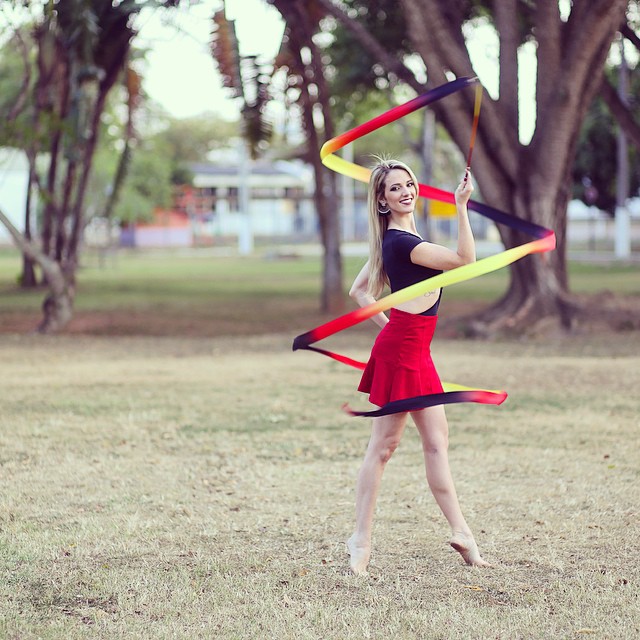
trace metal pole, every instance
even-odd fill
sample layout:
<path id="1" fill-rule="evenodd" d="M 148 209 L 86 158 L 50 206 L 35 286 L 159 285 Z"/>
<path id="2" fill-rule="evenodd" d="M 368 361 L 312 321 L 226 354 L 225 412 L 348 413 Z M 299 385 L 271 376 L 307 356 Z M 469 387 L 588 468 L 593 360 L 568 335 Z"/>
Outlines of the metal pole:
<path id="1" fill-rule="evenodd" d="M 241 255 L 247 255 L 253 252 L 254 247 L 251 217 L 250 188 L 251 165 L 252 161 L 248 153 L 247 146 L 244 141 L 240 141 L 239 152 L 239 184 L 238 191 L 240 215 L 238 234 L 238 250 Z"/>
<path id="2" fill-rule="evenodd" d="M 618 127 L 617 148 L 616 206 L 615 217 L 615 256 L 619 259 L 627 259 L 631 256 L 630 233 L 630 217 L 626 202 L 629 196 L 630 184 L 627 137 L 621 127 Z M 628 107 L 628 69 L 624 49 L 624 38 L 620 36 L 620 63 L 618 81 L 618 94 L 624 105 Z"/>

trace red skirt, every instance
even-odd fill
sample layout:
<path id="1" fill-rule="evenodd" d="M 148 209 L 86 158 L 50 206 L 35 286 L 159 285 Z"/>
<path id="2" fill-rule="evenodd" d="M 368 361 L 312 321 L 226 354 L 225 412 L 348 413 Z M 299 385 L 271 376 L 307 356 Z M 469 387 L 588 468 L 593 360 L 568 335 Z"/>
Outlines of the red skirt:
<path id="1" fill-rule="evenodd" d="M 380 332 L 375 342 L 368 362 L 361 379 L 358 390 L 369 394 L 370 403 L 381 406 L 393 401 L 424 395 L 443 392 L 442 385 L 431 357 L 430 346 L 437 322 L 437 316 L 425 316 L 408 313 L 392 307 L 388 324 Z"/>

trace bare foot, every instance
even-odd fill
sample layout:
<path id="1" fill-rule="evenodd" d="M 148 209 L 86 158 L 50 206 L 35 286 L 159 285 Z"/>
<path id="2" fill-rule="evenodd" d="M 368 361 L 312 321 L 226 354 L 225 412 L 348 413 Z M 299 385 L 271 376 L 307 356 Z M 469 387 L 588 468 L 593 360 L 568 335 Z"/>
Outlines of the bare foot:
<path id="1" fill-rule="evenodd" d="M 355 575 L 366 575 L 370 556 L 370 545 L 357 545 L 355 539 L 355 533 L 346 541 L 347 550 L 350 557 L 350 568 Z"/>
<path id="2" fill-rule="evenodd" d="M 456 531 L 449 542 L 450 546 L 459 553 L 460 553 L 466 564 L 471 566 L 486 567 L 491 567 L 492 565 L 484 560 L 481 556 L 476 543 L 471 535 L 466 535 Z"/>

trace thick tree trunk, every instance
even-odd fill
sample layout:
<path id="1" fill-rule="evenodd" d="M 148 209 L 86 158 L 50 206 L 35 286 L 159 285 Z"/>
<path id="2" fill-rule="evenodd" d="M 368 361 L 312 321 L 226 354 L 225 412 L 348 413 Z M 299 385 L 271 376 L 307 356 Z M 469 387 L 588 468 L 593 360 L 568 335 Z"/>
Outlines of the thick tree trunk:
<path id="1" fill-rule="evenodd" d="M 534 330 L 539 321 L 551 316 L 557 318 L 559 327 L 565 330 L 571 329 L 579 309 L 578 303 L 569 292 L 566 259 L 566 209 L 568 202 L 568 193 L 554 194 L 550 189 L 542 190 L 535 195 L 522 195 L 526 188 L 522 187 L 514 194 L 512 211 L 521 219 L 538 220 L 553 217 L 557 223 L 551 226 L 556 234 L 557 247 L 555 251 L 549 253 L 529 255 L 511 265 L 509 284 L 504 296 L 469 323 L 470 333 L 474 335 L 488 336 L 498 333 L 521 333 L 526 328 Z M 532 238 L 514 230 L 501 228 L 501 236 L 507 249 L 530 242 Z"/>
<path id="2" fill-rule="evenodd" d="M 321 311 L 331 313 L 337 313 L 344 310 L 344 299 L 339 220 L 336 208 L 335 183 L 321 162 L 319 153 L 320 147 L 317 132 L 314 127 L 311 111 L 306 118 L 310 161 L 314 169 L 315 184 L 314 201 L 317 211 L 323 248 L 323 276 L 321 296 Z"/>
<path id="3" fill-rule="evenodd" d="M 323 284 L 321 305 L 323 311 L 334 314 L 342 312 L 345 307 L 345 301 L 343 287 L 343 272 L 340 240 L 341 236 L 336 198 L 335 180 L 333 176 L 328 176 L 328 192 L 323 199 L 323 205 L 327 210 L 324 216 L 324 233 L 325 239 L 323 243 L 324 250 L 323 257 Z M 327 171 L 322 164 L 321 171 Z"/>
<path id="4" fill-rule="evenodd" d="M 48 286 L 49 292 L 45 298 L 42 307 L 43 317 L 38 327 L 38 333 L 57 333 L 66 327 L 72 318 L 73 314 L 73 306 L 75 298 L 75 272 L 66 276 L 57 262 L 49 261 L 48 268 L 43 268 Z"/>
<path id="5" fill-rule="evenodd" d="M 538 45 L 537 110 L 536 129 L 530 145 L 522 145 L 518 140 L 516 104 L 517 86 L 516 6 L 513 0 L 495 2 L 495 23 L 500 35 L 500 96 L 496 101 L 485 95 L 474 162 L 474 175 L 486 201 L 525 220 L 553 229 L 557 237 L 557 249 L 549 254 L 530 256 L 511 265 L 508 293 L 474 323 L 475 331 L 485 334 L 503 330 L 524 331 L 545 317 L 553 317 L 565 330 L 572 327 L 581 307 L 568 292 L 566 256 L 566 213 L 570 192 L 570 173 L 581 123 L 600 81 L 603 66 L 617 27 L 624 13 L 625 0 L 594 0 L 586 10 L 586 3 L 574 3 L 569 21 L 562 23 L 556 2 L 538 3 L 534 16 Z M 403 0 L 410 35 L 427 66 L 431 83 L 445 81 L 445 69 L 459 76 L 472 74 L 471 60 L 460 36 L 462 23 L 451 18 L 448 0 Z M 459 148 L 464 151 L 468 143 L 470 112 L 469 97 L 462 92 L 432 106 Z M 507 249 L 532 239 L 502 228 L 501 235 Z"/>
<path id="6" fill-rule="evenodd" d="M 288 25 L 289 49 L 295 61 L 295 72 L 300 75 L 299 85 L 303 124 L 307 137 L 307 161 L 313 166 L 315 181 L 314 201 L 318 217 L 323 248 L 323 274 L 321 298 L 321 311 L 331 313 L 341 313 L 345 307 L 345 298 L 343 288 L 342 260 L 340 248 L 340 229 L 337 203 L 335 175 L 327 171 L 320 161 L 320 142 L 318 129 L 314 117 L 314 106 L 320 106 L 322 111 L 324 136 L 330 139 L 333 135 L 327 93 L 320 54 L 313 43 L 314 25 L 309 13 L 309 7 L 298 0 L 294 2 L 282 2 L 278 1 L 273 3 L 280 12 Z M 312 59 L 311 64 L 305 64 L 302 53 L 306 48 L 310 51 Z M 312 85 L 317 97 L 313 100 L 309 89 Z"/>
<path id="7" fill-rule="evenodd" d="M 519 8 L 515 0 L 494 0 L 493 14 L 500 39 L 500 96 L 496 101 L 485 95 L 474 159 L 474 176 L 486 201 L 503 210 L 554 230 L 558 239 L 556 251 L 542 256 L 531 256 L 512 265 L 510 285 L 504 298 L 486 312 L 477 327 L 482 333 L 510 328 L 520 332 L 534 320 L 547 316 L 557 318 L 562 327 L 571 327 L 580 307 L 568 292 L 566 260 L 566 210 L 569 196 L 570 170 L 575 154 L 577 136 L 587 108 L 596 90 L 611 42 L 624 16 L 626 0 L 573 1 L 569 20 L 563 21 L 556 1 L 537 3 L 533 12 L 538 63 L 536 132 L 529 146 L 521 145 L 518 138 L 517 88 L 518 80 Z M 475 75 L 463 35 L 466 5 L 445 0 L 402 0 L 400 5 L 405 14 L 409 36 L 428 69 L 428 87 L 446 82 L 452 73 L 459 77 Z M 329 0 L 319 0 L 322 5 L 348 28 L 361 45 L 388 71 L 403 79 L 418 92 L 422 89 L 401 62 L 388 56 L 383 46 L 357 23 L 357 16 L 350 15 Z M 473 110 L 472 92 L 461 92 L 430 106 L 458 147 L 465 153 L 469 141 L 470 115 Z M 531 239 L 501 228 L 501 235 L 507 249 Z"/>
<path id="8" fill-rule="evenodd" d="M 20 276 L 20 286 L 24 289 L 32 289 L 38 287 L 38 282 L 37 280 L 34 261 L 27 257 L 23 256 L 22 272 Z"/>
<path id="9" fill-rule="evenodd" d="M 324 172 L 323 205 L 326 209 L 323 216 L 324 222 L 324 255 L 323 274 L 322 309 L 333 314 L 341 313 L 345 308 L 345 300 L 343 288 L 343 268 L 341 250 L 341 239 L 340 218 L 338 210 L 337 185 L 336 173 L 327 171 L 319 160 L 320 142 L 317 141 L 314 155 L 320 171 Z M 311 23 L 307 14 L 305 24 L 308 35 L 308 44 L 311 54 L 311 65 L 313 69 L 313 76 L 317 89 L 317 102 L 320 106 L 322 114 L 324 139 L 332 139 L 335 135 L 329 99 L 329 91 L 324 74 L 324 65 L 322 61 L 322 54 L 314 43 Z"/>
<path id="10" fill-rule="evenodd" d="M 62 205 L 59 211 L 55 262 L 47 261 L 41 265 L 49 290 L 42 306 L 43 318 L 37 330 L 43 333 L 55 333 L 64 328 L 72 318 L 76 287 L 76 272 L 79 264 L 78 253 L 81 232 L 84 227 L 83 220 L 83 204 L 94 154 L 98 139 L 99 121 L 108 89 L 98 95 L 94 106 L 90 127 L 91 134 L 80 150 L 82 162 L 77 176 L 78 162 L 73 158 L 68 164 Z M 71 219 L 71 233 L 67 236 L 65 226 L 68 219 Z"/>
<path id="11" fill-rule="evenodd" d="M 41 269 L 49 291 L 43 303 L 43 318 L 37 329 L 40 333 L 53 333 L 61 330 L 68 324 L 72 317 L 75 294 L 75 273 L 65 274 L 59 263 L 53 260 L 31 242 L 25 238 L 0 209 L 0 221 L 10 233 L 16 245 L 25 257 L 37 263 Z"/>

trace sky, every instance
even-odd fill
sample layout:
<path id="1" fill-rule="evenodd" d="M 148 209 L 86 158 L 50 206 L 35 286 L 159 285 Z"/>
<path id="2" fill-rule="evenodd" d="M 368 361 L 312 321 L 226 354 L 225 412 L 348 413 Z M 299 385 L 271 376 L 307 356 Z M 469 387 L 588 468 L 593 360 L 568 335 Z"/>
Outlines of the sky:
<path id="1" fill-rule="evenodd" d="M 213 13 L 222 7 L 222 0 L 190 0 L 190 5 L 185 2 L 177 10 L 145 9 L 137 19 L 136 26 L 139 32 L 136 45 L 148 48 L 146 67 L 143 71 L 144 85 L 148 95 L 170 114 L 178 118 L 186 118 L 208 112 L 214 112 L 227 119 L 238 119 L 240 102 L 230 98 L 228 90 L 224 89 L 209 49 Z M 261 55 L 268 61 L 277 54 L 284 28 L 280 13 L 264 0 L 226 0 L 227 17 L 234 20 L 242 55 Z M 467 40 L 475 70 L 489 95 L 497 97 L 498 75 L 498 45 L 495 33 L 490 26 L 473 29 L 471 38 Z M 529 43 L 520 50 L 520 82 L 521 142 L 528 142 L 535 127 L 535 86 L 536 66 L 534 45 Z M 570 0 L 560 0 L 561 15 L 566 20 L 570 11 Z M 4 20 L 6 8 L 0 11 L 0 23 Z M 633 64 L 637 64 L 637 55 L 632 51 Z"/>
<path id="2" fill-rule="evenodd" d="M 213 13 L 222 6 L 218 0 L 203 0 L 185 10 L 150 10 L 142 14 L 138 23 L 139 33 L 137 44 L 149 48 L 147 56 L 147 67 L 144 72 L 144 85 L 148 94 L 172 115 L 178 118 L 186 118 L 208 111 L 213 111 L 228 119 L 237 119 L 239 107 L 238 100 L 232 100 L 221 84 L 221 80 L 209 50 L 209 44 Z M 241 55 L 262 55 L 269 59 L 274 57 L 278 51 L 284 28 L 279 12 L 262 0 L 226 0 L 226 14 L 228 19 L 234 19 Z"/>
<path id="3" fill-rule="evenodd" d="M 147 93 L 169 113 L 177 118 L 185 118 L 211 111 L 227 119 L 238 118 L 239 102 L 228 97 L 228 91 L 224 89 L 209 51 L 211 16 L 221 5 L 220 0 L 201 0 L 187 9 L 166 11 L 156 10 L 143 13 L 138 24 L 140 32 L 138 43 L 149 48 L 144 80 Z M 282 37 L 283 25 L 279 12 L 262 0 L 226 0 L 226 17 L 234 19 L 241 55 L 261 55 L 269 60 L 277 53 Z M 475 29 L 469 44 L 475 70 L 490 95 L 496 98 L 498 81 L 497 72 L 498 45 L 492 28 Z M 522 67 L 520 88 L 521 124 L 520 136 L 523 142 L 529 141 L 535 126 L 535 57 L 533 48 L 524 46 L 520 58 Z"/>

